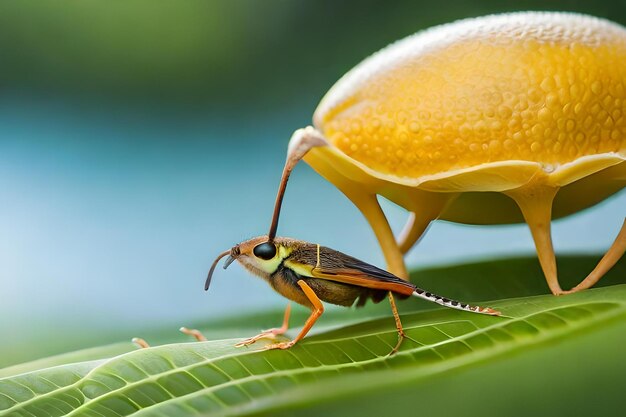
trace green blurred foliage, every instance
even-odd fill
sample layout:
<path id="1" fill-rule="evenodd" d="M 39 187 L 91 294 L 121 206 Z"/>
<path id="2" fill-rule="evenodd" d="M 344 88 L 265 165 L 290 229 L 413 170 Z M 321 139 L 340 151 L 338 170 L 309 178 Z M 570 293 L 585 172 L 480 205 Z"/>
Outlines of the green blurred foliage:
<path id="1" fill-rule="evenodd" d="M 603 0 L 589 1 L 522 0 L 513 2 L 490 0 L 451 0 L 439 5 L 430 1 L 400 1 L 362 0 L 358 1 L 218 0 L 191 0 L 182 2 L 170 0 L 91 1 L 71 0 L 58 1 L 8 0 L 0 3 L 0 80 L 5 91 L 100 95 L 127 100 L 133 99 L 211 105 L 215 106 L 290 107 L 295 101 L 313 107 L 326 90 L 344 73 L 365 57 L 393 41 L 430 26 L 468 17 L 515 10 L 567 10 L 588 13 L 626 24 L 626 1 Z"/>

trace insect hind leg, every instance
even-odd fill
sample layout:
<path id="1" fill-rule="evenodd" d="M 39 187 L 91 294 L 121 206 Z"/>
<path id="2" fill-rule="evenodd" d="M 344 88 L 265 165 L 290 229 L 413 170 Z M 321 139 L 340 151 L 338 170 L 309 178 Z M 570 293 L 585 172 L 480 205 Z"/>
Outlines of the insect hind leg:
<path id="1" fill-rule="evenodd" d="M 390 355 L 397 353 L 404 339 L 406 338 L 414 342 L 419 345 L 423 345 L 417 341 L 406 334 L 402 325 L 393 294 L 393 293 L 389 291 L 388 296 L 390 304 L 394 318 L 396 327 L 398 334 L 398 340 L 395 346 L 389 354 Z"/>

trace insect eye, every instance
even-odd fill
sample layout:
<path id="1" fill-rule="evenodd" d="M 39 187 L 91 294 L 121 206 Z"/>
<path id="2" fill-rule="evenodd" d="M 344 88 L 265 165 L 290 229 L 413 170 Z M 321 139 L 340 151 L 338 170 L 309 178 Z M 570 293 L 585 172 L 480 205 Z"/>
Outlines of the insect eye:
<path id="1" fill-rule="evenodd" d="M 259 258 L 264 260 L 268 260 L 273 258 L 276 254 L 276 248 L 274 244 L 266 242 L 256 246 L 253 250 L 254 255 Z"/>

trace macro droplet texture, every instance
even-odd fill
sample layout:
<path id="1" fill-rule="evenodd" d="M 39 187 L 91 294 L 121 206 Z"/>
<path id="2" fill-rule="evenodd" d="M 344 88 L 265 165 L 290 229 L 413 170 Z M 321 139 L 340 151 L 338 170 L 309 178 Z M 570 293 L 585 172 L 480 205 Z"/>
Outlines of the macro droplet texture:
<path id="1" fill-rule="evenodd" d="M 469 19 L 430 29 L 393 44 L 369 58 L 345 75 L 325 96 L 314 115 L 314 126 L 294 132 L 288 148 L 295 151 L 308 143 L 328 142 L 330 146 L 315 146 L 303 157 L 318 173 L 338 187 L 358 207 L 370 224 L 383 250 L 389 271 L 401 277 L 408 277 L 404 256 L 436 219 L 471 224 L 528 223 L 550 291 L 562 295 L 550 229 L 551 220 L 583 210 L 624 189 L 626 181 L 626 29 L 608 21 L 578 14 L 523 12 Z M 626 221 L 617 237 L 592 273 L 571 291 L 589 288 L 626 252 Z M 401 235 L 396 238 L 375 196 L 380 195 L 412 213 Z"/>
<path id="2" fill-rule="evenodd" d="M 334 146 L 347 155 L 379 173 L 405 178 L 417 178 L 499 161 L 524 161 L 537 162 L 553 170 L 564 164 L 586 156 L 612 152 L 626 154 L 626 29 L 605 20 L 568 13 L 515 13 L 461 21 L 427 30 L 395 43 L 364 61 L 341 79 L 323 99 L 314 116 L 314 124 Z"/>

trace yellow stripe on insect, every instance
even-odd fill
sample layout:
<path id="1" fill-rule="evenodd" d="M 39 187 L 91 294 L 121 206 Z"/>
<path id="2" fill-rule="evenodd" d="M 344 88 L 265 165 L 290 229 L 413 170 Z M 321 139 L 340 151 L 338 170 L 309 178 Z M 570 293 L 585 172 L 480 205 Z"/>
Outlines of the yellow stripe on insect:
<path id="1" fill-rule="evenodd" d="M 320 264 L 320 246 L 321 245 L 317 244 L 317 260 L 315 268 L 319 268 Z"/>

